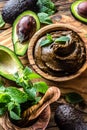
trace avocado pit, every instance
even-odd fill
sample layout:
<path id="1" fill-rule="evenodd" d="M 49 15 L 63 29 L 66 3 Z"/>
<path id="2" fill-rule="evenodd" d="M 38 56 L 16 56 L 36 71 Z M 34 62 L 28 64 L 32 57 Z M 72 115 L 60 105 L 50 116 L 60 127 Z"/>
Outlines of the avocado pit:
<path id="1" fill-rule="evenodd" d="M 26 16 L 22 17 L 17 25 L 17 33 L 18 39 L 20 42 L 21 43 L 25 42 L 26 41 L 35 33 L 36 29 L 36 23 L 35 19 L 31 16 Z"/>
<path id="2" fill-rule="evenodd" d="M 81 2 L 78 6 L 77 8 L 78 10 L 78 14 L 85 18 L 87 18 L 87 1 L 83 1 L 85 2 Z"/>

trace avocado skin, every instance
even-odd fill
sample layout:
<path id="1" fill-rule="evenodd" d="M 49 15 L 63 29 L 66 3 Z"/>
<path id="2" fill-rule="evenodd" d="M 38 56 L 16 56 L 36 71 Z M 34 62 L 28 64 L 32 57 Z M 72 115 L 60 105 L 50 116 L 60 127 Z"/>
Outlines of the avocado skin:
<path id="1" fill-rule="evenodd" d="M 23 12 L 23 11 L 28 10 L 34 10 L 35 6 L 37 2 L 37 0 L 9 0 L 5 5 L 3 9 L 2 10 L 1 14 L 2 14 L 3 19 L 6 23 L 13 24 L 13 23 L 17 16 Z"/>
<path id="2" fill-rule="evenodd" d="M 58 106 L 56 110 L 54 118 L 55 118 L 55 121 L 58 126 L 60 129 L 61 130 L 87 130 L 87 125 L 84 121 L 80 112 L 73 107 L 67 104 L 62 104 Z"/>

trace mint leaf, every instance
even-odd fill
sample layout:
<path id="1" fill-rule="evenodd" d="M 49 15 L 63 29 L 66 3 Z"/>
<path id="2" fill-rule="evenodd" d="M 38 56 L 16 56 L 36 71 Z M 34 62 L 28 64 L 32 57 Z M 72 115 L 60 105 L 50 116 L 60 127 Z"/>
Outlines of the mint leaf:
<path id="1" fill-rule="evenodd" d="M 47 90 L 48 89 L 48 85 L 44 82 L 37 82 L 33 84 L 33 86 L 36 90 L 36 91 L 44 94 Z"/>
<path id="2" fill-rule="evenodd" d="M 0 116 L 3 116 L 5 113 L 7 109 L 4 107 L 2 108 L 0 108 Z"/>
<path id="3" fill-rule="evenodd" d="M 52 20 L 51 19 L 47 13 L 42 12 L 37 14 L 41 23 L 46 24 L 52 24 Z"/>
<path id="4" fill-rule="evenodd" d="M 37 78 L 41 78 L 40 75 L 37 74 L 32 71 L 29 67 L 25 67 L 24 72 L 23 70 L 23 75 L 24 79 L 28 79 L 31 80 Z"/>
<path id="5" fill-rule="evenodd" d="M 49 34 L 47 34 L 46 37 L 46 39 L 45 39 L 40 42 L 40 46 L 42 47 L 50 44 L 53 42 L 53 39 L 51 35 Z"/>
<path id="6" fill-rule="evenodd" d="M 37 104 L 41 99 L 41 97 L 36 97 L 35 100 L 35 104 Z"/>
<path id="7" fill-rule="evenodd" d="M 0 86 L 0 92 L 5 92 L 6 88 L 4 86 Z"/>
<path id="8" fill-rule="evenodd" d="M 1 14 L 0 17 L 0 28 L 4 26 L 5 24 L 4 20 L 3 19 Z"/>
<path id="9" fill-rule="evenodd" d="M 14 87 L 9 87 L 6 89 L 6 93 L 10 95 L 11 99 L 12 100 L 18 103 L 22 103 L 27 101 L 28 99 L 28 98 L 27 94 L 21 91 Z"/>
<path id="10" fill-rule="evenodd" d="M 0 116 L 4 115 L 4 114 L 6 111 L 7 110 L 6 103 L 0 103 Z"/>
<path id="11" fill-rule="evenodd" d="M 55 42 L 61 43 L 65 43 L 69 41 L 71 39 L 67 36 L 62 36 L 58 38 L 56 38 Z"/>
<path id="12" fill-rule="evenodd" d="M 23 71 L 23 75 L 26 76 L 27 76 L 32 73 L 32 70 L 28 67 L 27 68 L 27 65 Z"/>
<path id="13" fill-rule="evenodd" d="M 72 92 L 70 93 L 65 94 L 65 99 L 67 102 L 75 104 L 76 103 L 82 102 L 84 100 L 81 95 L 77 94 L 79 93 Z"/>
<path id="14" fill-rule="evenodd" d="M 49 39 L 45 39 L 47 40 L 42 40 L 40 43 L 41 48 L 42 47 L 48 45 L 52 43 Z"/>
<path id="15" fill-rule="evenodd" d="M 38 0 L 37 5 L 39 9 L 39 13 L 41 12 L 48 13 L 46 14 L 51 15 L 55 13 L 56 9 L 54 3 L 50 0 Z"/>
<path id="16" fill-rule="evenodd" d="M 10 115 L 11 118 L 17 120 L 22 119 L 20 117 L 21 113 L 21 109 L 19 104 L 16 104 L 12 102 L 8 104 L 8 108 Z"/>
<path id="17" fill-rule="evenodd" d="M 17 115 L 14 111 L 10 111 L 9 113 L 11 118 L 15 120 L 20 120 L 21 119 L 20 116 Z"/>
<path id="18" fill-rule="evenodd" d="M 30 89 L 26 89 L 26 93 L 28 94 L 28 100 L 35 100 L 36 94 L 36 89 L 34 87 Z"/>
<path id="19" fill-rule="evenodd" d="M 9 95 L 5 93 L 0 93 L 0 103 L 8 103 L 12 100 L 11 99 L 10 95 Z"/>
<path id="20" fill-rule="evenodd" d="M 35 73 L 31 73 L 31 75 L 30 73 L 28 77 L 31 81 L 32 79 L 41 78 L 41 76 Z"/>
<path id="21" fill-rule="evenodd" d="M 16 83 L 21 86 L 25 89 L 25 87 L 32 88 L 33 86 L 32 87 L 32 82 L 30 80 L 38 78 L 41 78 L 40 75 L 37 74 L 32 71 L 29 67 L 25 67 L 25 68 L 20 76 L 17 72 L 14 76 L 16 80 Z"/>
<path id="22" fill-rule="evenodd" d="M 53 42 L 53 39 L 51 34 L 48 34 L 46 35 L 47 39 L 48 39 Z"/>
<path id="23" fill-rule="evenodd" d="M 8 107 L 9 112 L 10 111 L 14 108 L 15 104 L 12 100 L 9 104 L 8 102 L 8 106 L 7 104 Z"/>

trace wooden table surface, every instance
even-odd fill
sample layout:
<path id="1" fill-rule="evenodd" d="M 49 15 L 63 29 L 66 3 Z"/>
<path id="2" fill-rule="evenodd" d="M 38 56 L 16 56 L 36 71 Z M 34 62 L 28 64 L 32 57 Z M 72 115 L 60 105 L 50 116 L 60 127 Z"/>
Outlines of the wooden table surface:
<path id="1" fill-rule="evenodd" d="M 55 87 L 56 86 L 60 87 L 61 91 L 61 93 L 68 92 L 72 91 L 72 90 L 77 92 L 77 91 L 83 95 L 81 96 L 84 96 L 87 102 L 87 84 L 86 82 L 87 78 L 86 80 L 87 74 L 87 70 L 86 72 L 77 78 L 71 81 L 67 82 L 59 83 L 55 83 Z M 70 11 L 70 7 L 71 3 L 75 0 L 53 0 L 53 1 L 55 4 L 57 9 L 57 13 L 61 15 L 62 14 L 66 16 L 73 17 Z M 55 123 L 54 118 L 54 114 L 58 104 L 57 102 L 53 103 L 51 106 L 51 110 L 52 112 L 50 121 L 46 129 L 47 130 L 59 130 Z M 0 0 L 0 10 L 1 12 L 2 8 L 7 0 Z M 81 89 L 79 89 L 79 86 L 81 86 Z M 26 66 L 28 63 L 29 62 L 26 62 Z"/>

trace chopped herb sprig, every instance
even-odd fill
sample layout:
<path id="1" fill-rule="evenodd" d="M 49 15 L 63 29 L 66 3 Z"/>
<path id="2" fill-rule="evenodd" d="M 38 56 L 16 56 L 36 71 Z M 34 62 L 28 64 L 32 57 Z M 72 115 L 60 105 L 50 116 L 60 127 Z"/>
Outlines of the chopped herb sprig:
<path id="1" fill-rule="evenodd" d="M 57 38 L 53 39 L 51 35 L 52 34 L 47 34 L 45 39 L 42 39 L 40 43 L 40 45 L 41 47 L 46 46 L 53 43 L 53 42 L 58 43 L 65 44 L 66 42 L 70 41 L 70 38 L 67 36 L 61 36 Z"/>
<path id="2" fill-rule="evenodd" d="M 46 83 L 42 81 L 41 82 L 37 82 L 33 83 L 32 80 L 32 79 L 41 78 L 38 74 L 34 73 L 29 67 L 25 67 L 25 68 L 22 72 L 21 74 L 17 73 L 14 76 L 16 80 L 16 83 L 24 89 L 22 90 L 21 90 L 18 88 L 12 86 L 8 87 L 6 87 L 4 86 L 2 81 L 0 79 L 0 116 L 2 116 L 7 111 L 8 111 L 11 118 L 15 120 L 19 120 L 21 119 L 21 115 L 23 111 L 24 107 L 24 105 L 26 109 L 31 106 L 36 104 L 40 101 L 41 97 L 42 96 L 37 95 L 38 92 L 43 94 L 47 91 L 48 87 Z M 23 104 L 27 104 L 27 106 L 25 105 Z"/>

